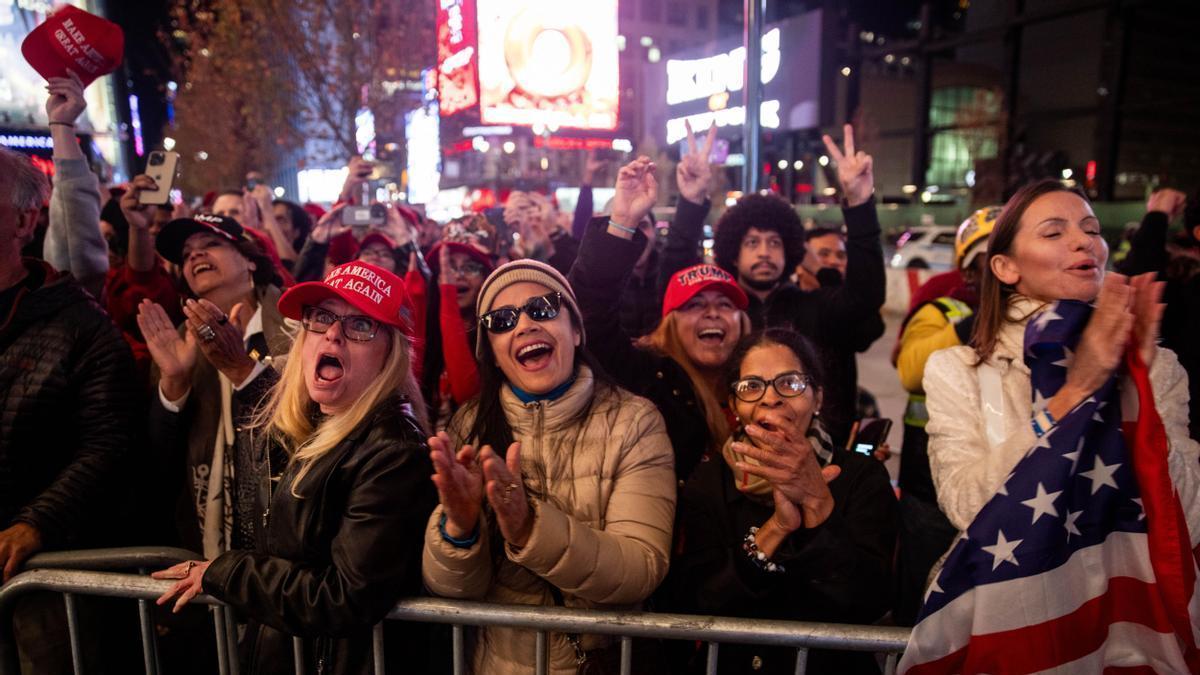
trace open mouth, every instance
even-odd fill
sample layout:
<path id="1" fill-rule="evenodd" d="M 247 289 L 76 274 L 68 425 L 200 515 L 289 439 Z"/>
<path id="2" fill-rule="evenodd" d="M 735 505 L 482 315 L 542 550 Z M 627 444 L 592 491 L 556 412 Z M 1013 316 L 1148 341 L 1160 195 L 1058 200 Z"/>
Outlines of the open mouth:
<path id="1" fill-rule="evenodd" d="M 724 330 L 717 328 L 708 328 L 701 330 L 698 334 L 698 338 L 702 343 L 710 345 L 719 345 L 724 339 L 726 334 Z"/>
<path id="2" fill-rule="evenodd" d="M 192 273 L 194 277 L 204 272 L 208 272 L 215 271 L 216 268 L 211 264 L 207 263 L 200 263 L 192 267 Z"/>
<path id="3" fill-rule="evenodd" d="M 755 424 L 760 427 L 764 430 L 769 432 L 774 431 L 778 429 L 778 427 L 770 422 L 763 420 L 756 420 Z"/>
<path id="4" fill-rule="evenodd" d="M 340 359 L 330 354 L 324 354 L 319 357 L 316 369 L 316 377 L 318 381 L 327 383 L 336 381 L 342 378 L 344 374 L 344 367 Z"/>
<path id="5" fill-rule="evenodd" d="M 516 355 L 516 359 L 520 365 L 526 368 L 535 370 L 539 369 L 548 363 L 552 355 L 554 350 L 553 346 L 546 342 L 539 341 L 527 345 L 519 349 Z"/>
<path id="6" fill-rule="evenodd" d="M 1098 269 L 1098 265 L 1091 261 L 1084 261 L 1068 268 L 1069 271 L 1088 273 L 1093 273 Z"/>

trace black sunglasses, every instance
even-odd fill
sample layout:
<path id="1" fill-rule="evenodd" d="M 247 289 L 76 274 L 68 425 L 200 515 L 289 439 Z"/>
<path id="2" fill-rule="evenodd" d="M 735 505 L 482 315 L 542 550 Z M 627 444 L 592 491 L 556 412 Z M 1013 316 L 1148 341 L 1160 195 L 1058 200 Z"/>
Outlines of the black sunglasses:
<path id="1" fill-rule="evenodd" d="M 773 386 L 778 394 L 783 397 L 788 398 L 799 396 L 805 392 L 809 384 L 809 377 L 797 371 L 790 371 L 781 374 L 769 381 L 757 376 L 751 376 L 735 381 L 731 386 L 734 396 L 744 402 L 751 403 L 759 401 L 765 396 L 768 385 Z"/>
<path id="2" fill-rule="evenodd" d="M 305 329 L 314 333 L 322 334 L 328 331 L 336 322 L 341 321 L 343 335 L 350 340 L 360 342 L 368 342 L 374 338 L 380 325 L 378 321 L 369 317 L 361 315 L 350 315 L 342 316 L 320 307 L 314 306 L 304 306 L 302 313 L 301 323 Z"/>
<path id="3" fill-rule="evenodd" d="M 484 314 L 480 318 L 480 324 L 489 331 L 496 334 L 508 332 L 514 329 L 518 323 L 520 314 L 524 311 L 533 321 L 543 322 L 555 319 L 558 315 L 561 304 L 561 295 L 557 292 L 552 292 L 545 295 L 531 298 L 520 307 L 505 307 L 493 310 Z"/>

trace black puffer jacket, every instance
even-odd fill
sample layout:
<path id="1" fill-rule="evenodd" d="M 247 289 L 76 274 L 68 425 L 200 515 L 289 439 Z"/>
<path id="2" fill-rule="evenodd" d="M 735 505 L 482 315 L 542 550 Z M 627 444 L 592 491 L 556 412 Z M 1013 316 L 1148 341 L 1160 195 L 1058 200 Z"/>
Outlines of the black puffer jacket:
<path id="1" fill-rule="evenodd" d="M 653 402 L 663 416 L 674 451 L 677 477 L 682 480 L 688 476 L 712 443 L 702 407 L 685 371 L 672 358 L 635 347 L 620 325 L 620 298 L 637 259 L 644 249 L 646 240 L 640 232 L 631 241 L 607 234 L 607 218 L 596 218 L 589 223 L 569 278 L 582 314 L 590 349 L 608 374 L 622 387 Z"/>
<path id="2" fill-rule="evenodd" d="M 140 395 L 131 351 L 104 310 L 70 277 L 37 260 L 24 261 L 30 275 L 15 294 L 11 309 L 0 324 L 0 530 L 22 521 L 39 529 L 45 548 L 104 544 L 102 524 L 111 524 L 114 499 L 126 491 L 126 456 L 135 443 L 131 433 Z"/>
<path id="3" fill-rule="evenodd" d="M 297 490 L 301 498 L 292 496 L 292 483 L 298 468 L 288 465 L 275 487 L 268 508 L 261 510 L 265 527 L 257 529 L 257 551 L 230 551 L 216 558 L 203 576 L 204 591 L 229 604 L 251 620 L 240 648 L 244 674 L 292 673 L 292 635 L 304 637 L 308 672 L 346 675 L 372 672 L 371 630 L 400 598 L 421 593 L 421 559 L 425 522 L 438 501 L 430 477 L 433 471 L 423 435 L 396 398 L 384 403 L 345 440 L 317 461 Z M 398 627 L 405 638 L 387 652 L 394 663 L 401 659 L 414 672 L 430 672 L 420 658 L 429 652 L 422 633 L 407 625 Z M 278 376 L 270 368 L 234 398 L 242 411 L 253 405 Z M 266 444 L 258 443 L 258 460 L 266 463 Z M 265 482 L 272 471 L 268 466 L 258 473 Z"/>

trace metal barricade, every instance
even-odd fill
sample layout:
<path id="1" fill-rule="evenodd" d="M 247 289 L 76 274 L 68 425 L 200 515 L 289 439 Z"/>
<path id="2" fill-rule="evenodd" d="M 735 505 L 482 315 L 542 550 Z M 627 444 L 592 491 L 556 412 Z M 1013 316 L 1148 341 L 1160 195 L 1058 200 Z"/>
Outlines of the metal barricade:
<path id="1" fill-rule="evenodd" d="M 463 626 L 501 626 L 535 631 L 537 648 L 530 658 L 538 675 L 548 672 L 548 637 L 550 632 L 610 635 L 620 639 L 620 673 L 631 673 L 633 637 L 707 642 L 707 673 L 716 673 L 720 643 L 737 643 L 784 647 L 796 649 L 795 674 L 804 674 L 810 648 L 886 653 L 885 673 L 893 675 L 899 652 L 905 648 L 910 631 L 905 628 L 865 626 L 656 613 L 585 610 L 560 607 L 497 605 L 478 602 L 432 598 L 420 598 L 400 601 L 386 617 L 391 620 L 452 625 L 453 672 L 457 675 L 468 671 Z M 79 628 L 74 608 L 74 597 L 81 595 L 130 598 L 150 602 L 166 591 L 172 583 L 138 575 L 72 570 L 40 569 L 22 573 L 0 588 L 0 675 L 20 675 L 11 624 L 14 602 L 22 595 L 39 590 L 64 593 L 72 651 L 77 675 L 84 672 L 79 656 Z M 207 595 L 198 595 L 192 602 L 213 606 L 220 675 L 237 672 L 234 618 L 228 607 Z M 381 623 L 372 631 L 376 675 L 385 673 L 383 632 Z M 297 675 L 304 675 L 303 642 L 295 637 L 293 650 Z M 146 673 L 158 673 L 158 664 L 147 656 Z M 149 634 L 143 630 L 143 647 L 154 640 L 152 626 Z"/>

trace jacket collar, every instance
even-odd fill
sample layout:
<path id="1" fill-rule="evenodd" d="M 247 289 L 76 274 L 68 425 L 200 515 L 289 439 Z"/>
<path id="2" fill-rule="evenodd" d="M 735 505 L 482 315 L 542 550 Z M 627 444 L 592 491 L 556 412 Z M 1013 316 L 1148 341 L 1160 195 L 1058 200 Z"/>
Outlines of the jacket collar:
<path id="1" fill-rule="evenodd" d="M 507 383 L 500 390 L 501 402 L 506 416 L 515 433 L 520 435 L 551 432 L 573 424 L 586 406 L 590 403 L 594 389 L 594 375 L 588 366 L 580 364 L 574 383 L 563 395 L 554 400 L 528 403 L 522 403 Z M 542 412 L 541 429 L 535 429 L 536 419 L 536 411 L 540 408 Z"/>
<path id="2" fill-rule="evenodd" d="M 1014 366 L 1023 372 L 1030 372 L 1024 361 L 1024 341 L 1026 326 L 1031 319 L 1047 309 L 1050 304 L 1019 294 L 1010 295 L 1007 318 L 998 335 L 996 348 L 991 360 L 1003 368 Z"/>

